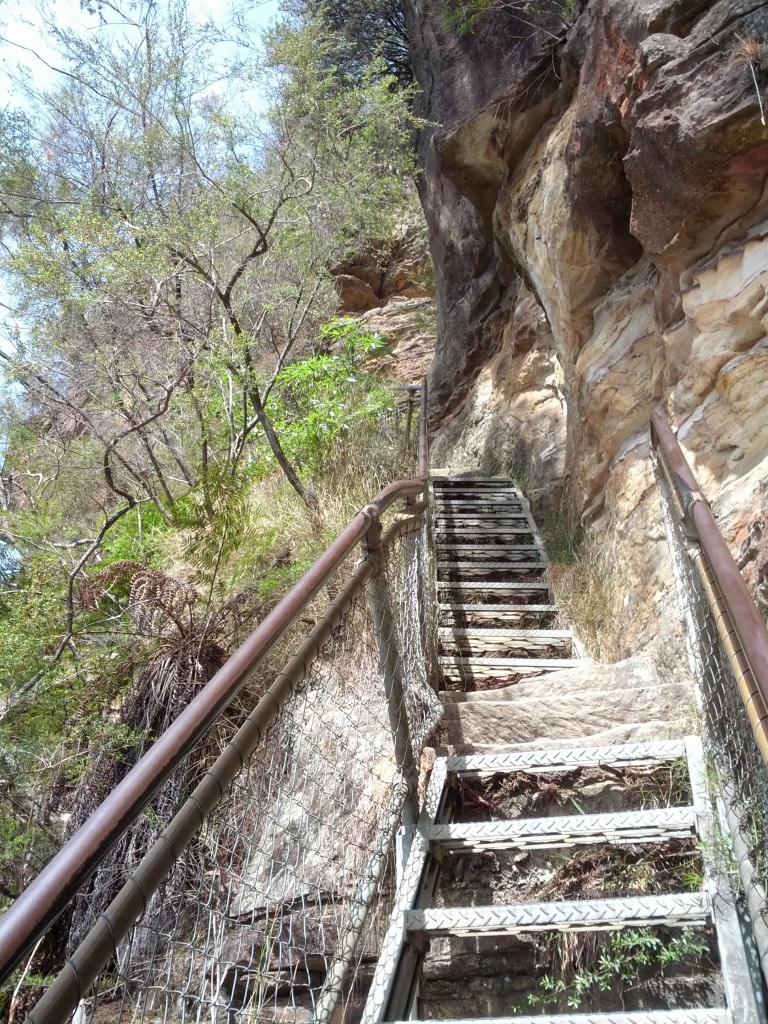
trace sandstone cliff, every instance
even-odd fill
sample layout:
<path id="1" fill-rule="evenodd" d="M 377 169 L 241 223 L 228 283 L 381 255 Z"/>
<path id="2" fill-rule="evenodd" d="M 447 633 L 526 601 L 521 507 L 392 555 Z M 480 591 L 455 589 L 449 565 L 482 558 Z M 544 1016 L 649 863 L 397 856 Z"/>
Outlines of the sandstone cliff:
<path id="1" fill-rule="evenodd" d="M 562 494 L 567 510 L 599 532 L 616 529 L 628 567 L 627 608 L 645 640 L 655 631 L 656 607 L 669 587 L 669 570 L 650 463 L 647 425 L 651 408 L 662 402 L 728 535 L 756 586 L 766 577 L 761 483 L 768 469 L 768 131 L 761 115 L 768 83 L 768 4 L 754 0 L 591 0 L 564 25 L 553 15 L 534 28 L 513 4 L 493 5 L 469 34 L 458 33 L 439 0 L 425 0 L 409 12 L 415 59 L 426 115 L 439 125 L 422 136 L 423 204 L 429 219 L 439 298 L 439 341 L 431 376 L 433 422 L 439 423 L 433 461 L 500 472 L 525 466 L 549 500 Z"/>

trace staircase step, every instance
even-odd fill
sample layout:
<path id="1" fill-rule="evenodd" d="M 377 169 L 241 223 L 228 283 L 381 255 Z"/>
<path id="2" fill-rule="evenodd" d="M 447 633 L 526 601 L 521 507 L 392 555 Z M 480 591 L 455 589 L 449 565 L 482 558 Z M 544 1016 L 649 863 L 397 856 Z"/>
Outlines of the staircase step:
<path id="1" fill-rule="evenodd" d="M 556 658 L 541 658 L 525 657 L 517 658 L 444 655 L 438 657 L 438 663 L 445 678 L 456 678 L 462 681 L 544 673 L 577 667 L 580 663 L 579 659 Z"/>
<path id="2" fill-rule="evenodd" d="M 465 560 L 461 561 L 439 562 L 437 566 L 438 578 L 438 583 L 446 582 L 446 574 L 461 574 L 470 580 L 474 577 L 481 577 L 501 572 L 510 573 L 525 573 L 537 571 L 541 572 L 548 567 L 548 562 L 530 560 L 526 561 L 490 562 L 473 562 Z M 488 581 L 492 582 L 503 582 L 501 581 Z"/>
<path id="3" fill-rule="evenodd" d="M 442 648 L 454 648 L 458 651 L 470 652 L 470 656 L 513 650 L 537 652 L 550 649 L 570 653 L 572 646 L 572 634 L 570 630 L 563 630 L 443 627 L 438 627 L 438 638 Z"/>
<path id="4" fill-rule="evenodd" d="M 618 845 L 631 843 L 664 842 L 674 838 L 686 838 L 696 835 L 697 818 L 695 807 L 675 807 L 648 810 L 466 823 L 456 823 L 433 825 L 425 830 L 426 838 L 443 849 L 462 852 L 501 849 L 547 849 L 600 842 Z"/>
<path id="5" fill-rule="evenodd" d="M 463 559 L 469 557 L 502 559 L 511 557 L 520 558 L 530 555 L 532 559 L 545 558 L 539 546 L 535 543 L 481 544 L 446 542 L 439 545 L 437 555 L 438 562 L 459 558 Z"/>
<path id="6" fill-rule="evenodd" d="M 439 616 L 448 618 L 452 616 L 459 619 L 473 619 L 481 623 L 487 620 L 503 619 L 510 626 L 523 622 L 528 619 L 534 619 L 538 621 L 544 617 L 554 616 L 558 610 L 557 606 L 553 604 L 500 604 L 496 605 L 488 604 L 468 604 L 462 603 L 440 602 L 437 606 Z"/>
<path id="7" fill-rule="evenodd" d="M 489 542 L 498 542 L 508 538 L 515 538 L 521 536 L 531 536 L 530 526 L 526 523 L 504 525 L 503 528 L 499 528 L 497 523 L 491 524 L 492 530 L 474 528 L 449 523 L 449 524 L 437 527 L 436 532 L 439 545 L 455 543 L 452 538 L 456 537 L 460 543 L 465 537 L 477 537 Z"/>
<path id="8" fill-rule="evenodd" d="M 655 687 L 626 686 L 607 694 L 597 681 L 587 689 L 569 689 L 559 682 L 574 673 L 570 672 L 549 672 L 544 680 L 539 676 L 515 681 L 504 687 L 467 692 L 449 691 L 440 694 L 445 707 L 442 736 L 444 744 L 458 753 L 496 753 L 508 748 L 540 746 L 557 747 L 566 744 L 617 744 L 664 735 L 683 734 L 690 729 L 688 710 L 690 696 L 683 686 L 672 684 Z"/>
<path id="9" fill-rule="evenodd" d="M 520 771 L 531 772 L 565 771 L 583 767 L 606 765 L 623 766 L 640 766 L 677 760 L 686 756 L 686 746 L 683 740 L 633 743 L 603 746 L 566 746 L 552 749 L 523 751 L 507 754 L 486 754 L 452 755 L 444 759 L 447 772 L 475 775 L 487 775 Z"/>
<path id="10" fill-rule="evenodd" d="M 703 926 L 709 922 L 711 914 L 710 900 L 706 892 L 614 898 L 605 900 L 563 901 L 547 903 L 455 908 L 434 908 L 406 911 L 405 928 L 408 933 L 424 933 L 430 936 L 488 936 L 560 930 L 574 931 L 616 930 L 632 927 L 669 926 Z"/>
<path id="11" fill-rule="evenodd" d="M 514 478 L 506 476 L 485 476 L 477 475 L 456 477 L 435 475 L 432 479 L 433 485 L 438 486 L 457 487 L 481 485 L 507 485 L 516 486 Z"/>
<path id="12" fill-rule="evenodd" d="M 624 1011 L 546 1015 L 482 1018 L 451 1018 L 450 1024 L 734 1024 L 730 1011 L 724 1008 L 696 1008 L 688 1009 Z M 411 1024 L 411 1022 L 399 1021 L 392 1024 Z"/>
<path id="13" fill-rule="evenodd" d="M 435 515 L 438 518 L 456 515 L 495 518 L 524 519 L 528 521 L 527 511 L 524 504 L 515 498 L 502 499 L 482 499 L 474 501 L 468 498 L 453 498 L 449 499 L 437 499 L 434 504 Z"/>
<path id="14" fill-rule="evenodd" d="M 521 597 L 549 594 L 549 585 L 544 581 L 532 580 L 534 581 L 481 582 L 473 581 L 438 581 L 438 586 L 441 591 L 448 590 L 457 593 L 474 594 L 480 591 L 485 595 Z"/>
<path id="15" fill-rule="evenodd" d="M 513 526 L 530 526 L 530 521 L 522 506 L 515 510 L 507 508 L 491 508 L 487 510 L 473 506 L 462 512 L 456 510 L 452 505 L 441 510 L 440 505 L 435 505 L 435 521 L 445 521 L 462 525 L 477 523 L 488 524 L 493 527 L 499 524 Z"/>

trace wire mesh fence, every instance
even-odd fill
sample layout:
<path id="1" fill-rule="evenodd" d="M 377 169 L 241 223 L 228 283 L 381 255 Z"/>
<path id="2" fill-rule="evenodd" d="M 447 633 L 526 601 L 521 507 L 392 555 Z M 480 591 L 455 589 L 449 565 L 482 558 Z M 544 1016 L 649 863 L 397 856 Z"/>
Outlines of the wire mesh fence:
<path id="1" fill-rule="evenodd" d="M 392 845 L 403 807 L 416 788 L 402 751 L 404 743 L 414 764 L 439 718 L 440 704 L 428 681 L 423 644 L 425 621 L 421 597 L 419 517 L 411 515 L 406 529 L 385 534 L 373 577 L 361 562 L 333 603 L 272 687 L 292 692 L 254 752 L 243 757 L 241 736 L 249 727 L 224 716 L 178 768 L 79 895 L 64 924 L 67 956 L 82 942 L 66 970 L 73 974 L 110 917 L 105 911 L 117 892 L 141 885 L 141 872 L 163 844 L 173 846 L 174 864 L 154 894 L 145 894 L 143 913 L 90 988 L 77 982 L 76 1022 L 114 1022 L 244 1024 L 349 1018 L 363 1002 L 389 915 L 393 888 Z M 218 805 L 180 850 L 173 835 L 178 812 L 197 800 L 195 784 L 217 779 L 219 761 L 235 757 L 239 769 L 231 785 L 219 785 Z M 27 1020 L 66 1020 L 54 1011 L 33 1009 Z"/>
<path id="2" fill-rule="evenodd" d="M 750 913 L 764 973 L 768 976 L 768 929 L 768 767 L 759 746 L 748 711 L 754 686 L 749 667 L 742 653 L 710 565 L 699 542 L 684 505 L 685 499 L 661 450 L 654 451 L 656 475 L 691 664 L 698 683 L 698 700 L 703 728 L 703 739 L 711 789 L 722 797 L 721 805 L 737 861 L 734 866 L 724 848 L 720 853 L 721 867 L 730 870 L 736 887 L 740 887 Z"/>

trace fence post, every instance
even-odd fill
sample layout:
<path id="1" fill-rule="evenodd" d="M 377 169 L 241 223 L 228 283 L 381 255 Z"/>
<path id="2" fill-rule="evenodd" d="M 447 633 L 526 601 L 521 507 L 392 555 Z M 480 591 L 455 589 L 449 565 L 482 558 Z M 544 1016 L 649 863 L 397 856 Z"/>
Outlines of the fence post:
<path id="1" fill-rule="evenodd" d="M 380 523 L 377 519 L 369 528 L 362 543 L 365 558 L 373 564 L 375 575 L 365 584 L 374 627 L 380 670 L 382 674 L 397 767 L 402 773 L 408 788 L 408 794 L 403 806 L 403 822 L 405 826 L 415 824 L 418 817 L 417 768 L 410 736 L 403 685 L 400 653 L 398 649 L 396 627 L 390 598 L 388 582 L 384 570 L 385 558 L 381 543 L 382 531 Z"/>

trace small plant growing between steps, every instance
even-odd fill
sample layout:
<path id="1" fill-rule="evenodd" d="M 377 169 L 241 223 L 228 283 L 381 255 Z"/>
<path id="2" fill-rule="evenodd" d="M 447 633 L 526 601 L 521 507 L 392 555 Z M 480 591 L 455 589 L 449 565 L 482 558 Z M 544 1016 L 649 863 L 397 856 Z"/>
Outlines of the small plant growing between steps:
<path id="1" fill-rule="evenodd" d="M 588 933 L 576 939 L 572 936 L 553 936 L 545 953 L 551 962 L 559 962 L 561 970 L 548 972 L 538 979 L 539 990 L 528 994 L 523 1002 L 514 1008 L 518 1012 L 558 1009 L 582 1010 L 599 1007 L 602 998 L 608 994 L 624 1003 L 628 990 L 636 986 L 645 970 L 663 970 L 680 966 L 696 967 L 709 952 L 709 945 L 700 931 L 688 927 L 675 932 L 665 929 L 642 928 L 611 932 L 604 940 L 595 942 L 596 936 Z"/>

